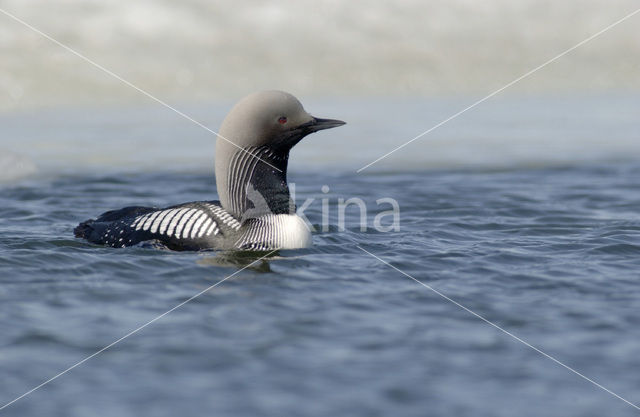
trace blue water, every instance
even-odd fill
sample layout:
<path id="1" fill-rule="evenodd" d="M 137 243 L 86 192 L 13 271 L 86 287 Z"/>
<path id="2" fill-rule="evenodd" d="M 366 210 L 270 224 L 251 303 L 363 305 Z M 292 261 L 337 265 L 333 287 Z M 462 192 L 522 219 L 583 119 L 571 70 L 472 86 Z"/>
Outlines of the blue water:
<path id="1" fill-rule="evenodd" d="M 629 416 L 639 414 L 635 409 L 358 249 L 365 249 L 634 403 L 640 402 L 640 164 L 630 161 L 622 163 L 589 163 L 525 169 L 451 169 L 355 173 L 347 168 L 326 173 L 294 169 L 289 178 L 296 183 L 297 199 L 316 198 L 305 214 L 317 227 L 322 221 L 322 197 L 329 201 L 330 231 L 315 233 L 313 249 L 279 252 L 246 268 L 257 256 L 211 253 L 179 253 L 144 247 L 113 249 L 95 246 L 71 237 L 74 225 L 107 209 L 132 204 L 165 205 L 213 197 L 213 179 L 206 173 L 152 171 L 105 174 L 89 172 L 28 179 L 0 187 L 0 404 L 8 402 L 231 274 L 235 276 L 1 411 L 6 416 L 190 416 L 213 415 L 252 416 Z M 367 203 L 369 227 L 378 208 L 375 199 L 393 196 L 401 205 L 401 229 L 396 232 L 361 231 L 357 210 L 347 210 L 346 232 L 337 229 L 337 198 L 359 196 Z M 329 195 L 319 191 L 322 184 L 331 185 Z"/>

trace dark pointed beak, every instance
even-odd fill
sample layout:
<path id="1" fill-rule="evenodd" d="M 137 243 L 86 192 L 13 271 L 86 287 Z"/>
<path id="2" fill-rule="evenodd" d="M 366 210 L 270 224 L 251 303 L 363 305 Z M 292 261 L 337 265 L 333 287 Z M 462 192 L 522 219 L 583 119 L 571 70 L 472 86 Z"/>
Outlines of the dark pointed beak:
<path id="1" fill-rule="evenodd" d="M 340 120 L 316 118 L 314 117 L 312 120 L 300 126 L 306 134 L 316 132 L 322 130 L 338 127 L 347 123 Z"/>

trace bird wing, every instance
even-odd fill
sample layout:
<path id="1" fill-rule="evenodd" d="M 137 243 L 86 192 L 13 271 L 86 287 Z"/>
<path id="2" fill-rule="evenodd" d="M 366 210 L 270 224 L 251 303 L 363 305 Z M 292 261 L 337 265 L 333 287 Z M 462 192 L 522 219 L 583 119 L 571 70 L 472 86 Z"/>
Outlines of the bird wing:
<path id="1" fill-rule="evenodd" d="M 83 223 L 76 228 L 76 236 L 83 237 L 94 243 L 104 244 L 115 247 L 131 246 L 144 241 L 157 240 L 173 249 L 198 249 L 212 247 L 212 241 L 217 236 L 222 237 L 237 231 L 241 224 L 215 201 L 209 202 L 191 202 L 161 209 L 144 207 L 130 207 L 105 213 L 96 220 L 91 220 Z"/>

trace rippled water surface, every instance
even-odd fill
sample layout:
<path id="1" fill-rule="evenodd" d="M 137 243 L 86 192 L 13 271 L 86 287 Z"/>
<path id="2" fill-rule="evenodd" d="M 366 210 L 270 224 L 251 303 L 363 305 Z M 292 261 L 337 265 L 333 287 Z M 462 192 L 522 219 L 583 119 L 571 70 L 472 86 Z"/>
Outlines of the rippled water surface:
<path id="1" fill-rule="evenodd" d="M 634 403 L 640 401 L 640 164 L 629 163 L 581 164 L 566 168 L 425 171 L 354 174 L 350 169 L 321 174 L 297 169 L 289 177 L 296 182 L 297 202 L 315 198 L 306 213 L 312 224 L 322 223 L 322 197 L 329 201 L 331 224 L 337 224 L 337 199 L 357 196 L 367 201 L 370 226 L 377 211 L 389 209 L 376 204 L 376 199 L 393 196 L 401 205 L 400 232 L 360 231 L 356 209 L 348 210 L 346 232 L 332 226 L 328 232 L 314 234 L 314 248 L 282 252 L 238 272 L 256 257 L 213 253 L 178 253 L 143 247 L 112 249 L 90 245 L 71 236 L 74 225 L 107 209 L 133 204 L 165 205 L 215 197 L 212 177 L 205 174 L 173 173 L 86 174 L 33 179 L 0 187 L 0 401 L 4 404 L 224 278 L 236 274 L 204 294 L 0 412 L 12 416 L 174 416 L 178 415 L 315 416 L 341 415 L 360 416 L 616 416 L 637 415 L 635 409 L 360 250 L 358 245 Z M 331 185 L 329 195 L 319 191 L 322 184 Z"/>

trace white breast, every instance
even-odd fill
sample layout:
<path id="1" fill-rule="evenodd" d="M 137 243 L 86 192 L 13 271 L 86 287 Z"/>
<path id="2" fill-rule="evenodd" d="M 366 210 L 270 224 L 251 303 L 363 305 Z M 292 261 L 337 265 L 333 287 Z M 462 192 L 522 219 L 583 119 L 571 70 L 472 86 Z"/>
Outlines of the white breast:
<path id="1" fill-rule="evenodd" d="M 243 248 L 266 250 L 279 249 L 291 249 L 306 248 L 312 246 L 312 240 L 309 228 L 302 218 L 296 215 L 284 214 L 271 214 L 252 219 L 248 224 L 247 230 L 244 232 L 236 244 L 236 247 Z"/>
<path id="2" fill-rule="evenodd" d="M 294 214 L 282 214 L 273 216 L 276 217 L 275 222 L 278 223 L 279 231 L 276 235 L 276 244 L 283 249 L 287 249 L 306 248 L 312 246 L 312 242 L 311 233 L 308 226 L 301 217 Z"/>

